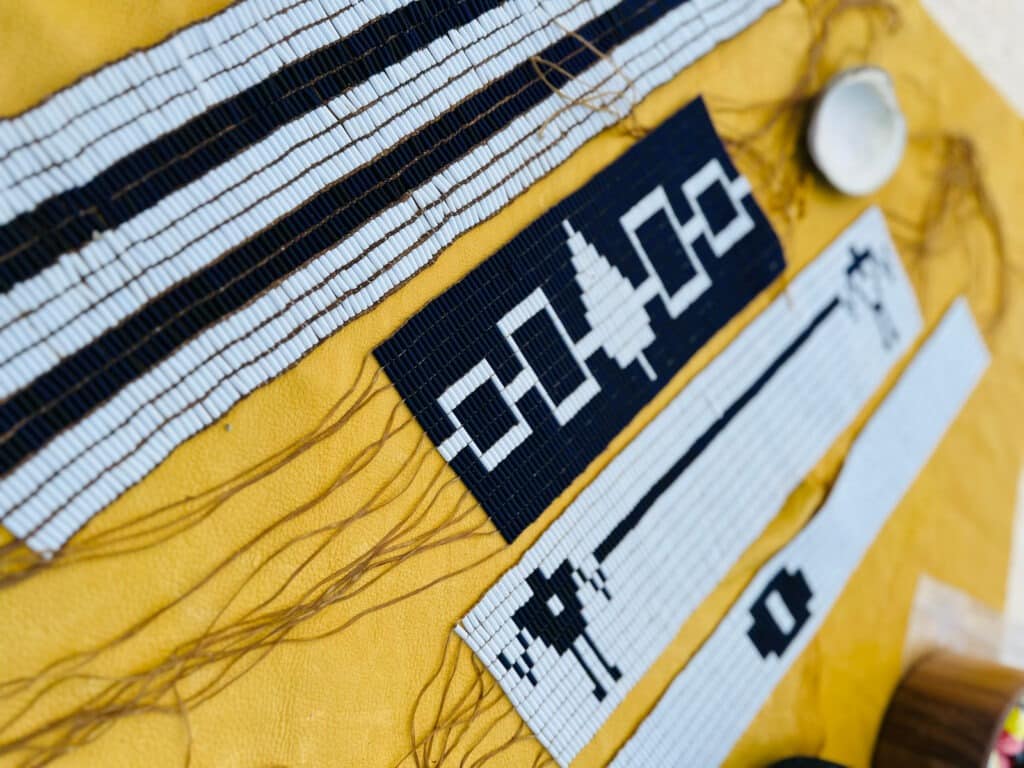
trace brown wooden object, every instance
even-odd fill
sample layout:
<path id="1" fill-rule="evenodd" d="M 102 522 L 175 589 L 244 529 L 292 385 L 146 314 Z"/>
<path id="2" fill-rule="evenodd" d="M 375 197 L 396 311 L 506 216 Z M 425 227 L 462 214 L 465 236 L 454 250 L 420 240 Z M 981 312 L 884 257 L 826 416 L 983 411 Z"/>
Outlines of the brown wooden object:
<path id="1" fill-rule="evenodd" d="M 898 686 L 889 705 L 877 740 L 873 761 L 874 768 L 984 768 L 1011 707 L 1024 696 L 1024 671 L 944 651 L 935 651 L 925 656 L 912 666 Z"/>

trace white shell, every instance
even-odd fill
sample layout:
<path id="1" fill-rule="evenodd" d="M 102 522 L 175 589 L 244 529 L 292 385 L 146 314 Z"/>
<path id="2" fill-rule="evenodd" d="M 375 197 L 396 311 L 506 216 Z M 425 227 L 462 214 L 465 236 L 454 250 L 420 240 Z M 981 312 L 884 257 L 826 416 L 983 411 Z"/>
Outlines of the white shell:
<path id="1" fill-rule="evenodd" d="M 840 191 L 849 195 L 865 195 L 874 192 L 887 182 L 900 164 L 907 142 L 907 126 L 888 73 L 876 67 L 865 67 L 845 71 L 835 76 L 825 88 L 814 109 L 808 131 L 808 147 L 811 157 L 822 174 Z"/>

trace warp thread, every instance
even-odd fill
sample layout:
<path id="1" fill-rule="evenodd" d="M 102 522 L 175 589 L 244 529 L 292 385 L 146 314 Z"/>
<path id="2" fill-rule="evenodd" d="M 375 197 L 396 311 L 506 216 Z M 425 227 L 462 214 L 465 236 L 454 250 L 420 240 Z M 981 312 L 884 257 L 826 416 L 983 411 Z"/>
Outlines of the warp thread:
<path id="1" fill-rule="evenodd" d="M 67 655 L 37 672 L 0 683 L 0 699 L 20 702 L 0 725 L 0 755 L 20 755 L 23 765 L 43 765 L 72 748 L 94 740 L 119 719 L 148 712 L 183 717 L 249 671 L 281 644 L 315 641 L 341 632 L 366 616 L 396 604 L 474 568 L 500 549 L 500 537 L 421 432 L 398 466 L 363 504 L 318 527 L 289 533 L 285 541 L 275 546 L 270 534 L 287 530 L 366 470 L 394 439 L 414 423 L 398 401 L 388 414 L 380 434 L 340 468 L 328 486 L 303 503 L 285 512 L 182 594 L 99 647 Z M 93 670 L 107 654 L 141 634 L 187 600 L 200 599 L 197 594 L 219 577 L 218 585 L 230 577 L 229 566 L 241 562 L 245 554 L 259 557 L 199 634 L 174 646 L 166 655 L 126 675 L 102 674 Z M 419 587 L 396 594 L 382 588 L 375 595 L 368 592 L 397 569 L 433 550 L 449 550 L 460 541 L 481 538 L 495 541 L 485 557 L 450 572 L 443 572 Z M 205 515 L 256 477 L 263 477 L 347 423 L 351 409 L 327 426 L 322 419 L 314 435 L 303 438 L 291 454 L 280 456 L 213 496 Z M 25 724 L 40 705 L 65 693 L 68 686 L 81 695 L 72 710 L 43 722 Z M 384 528 L 365 549 L 349 554 L 342 536 L 356 525 L 374 519 Z M 270 584 L 255 585 L 257 577 L 269 574 Z M 379 391 L 374 378 L 365 393 Z M 365 405 L 373 395 L 356 400 Z M 275 565 L 282 573 L 274 580 Z M 268 552 L 260 544 L 274 546 Z"/>
<path id="2" fill-rule="evenodd" d="M 956 253 L 966 253 L 968 270 L 964 292 L 977 299 L 975 306 L 982 316 L 984 330 L 995 333 L 1004 318 L 1014 277 L 1020 277 L 1021 269 L 1010 258 L 1002 221 L 985 180 L 985 174 L 976 144 L 970 137 L 953 133 L 911 135 L 910 143 L 932 154 L 937 160 L 938 169 L 922 210 L 916 217 L 897 210 L 887 209 L 886 214 L 910 270 L 923 291 L 927 290 L 930 272 L 929 266 L 950 249 L 950 243 L 959 243 Z M 981 233 L 989 240 L 987 247 L 976 247 L 968 241 L 969 233 L 977 231 L 979 220 Z"/>
<path id="3" fill-rule="evenodd" d="M 295 533 L 258 560 L 200 635 L 179 643 L 167 655 L 128 675 L 98 674 L 88 667 L 188 600 L 199 599 L 198 593 L 286 525 L 301 525 L 304 516 L 366 470 L 413 420 L 398 418 L 400 403 L 391 410 L 380 433 L 341 468 L 324 491 L 280 516 L 176 599 L 129 627 L 103 646 L 69 655 L 37 672 L 0 683 L 0 700 L 29 696 L 0 726 L 0 755 L 22 754 L 22 765 L 43 765 L 78 745 L 95 740 L 121 718 L 152 711 L 181 718 L 189 746 L 192 738 L 187 713 L 225 689 L 283 643 L 313 642 L 341 632 L 365 616 L 398 603 L 479 566 L 502 548 L 495 531 L 455 479 L 443 480 L 443 465 L 430 474 L 427 489 L 413 499 L 404 496 L 435 456 L 422 434 L 410 456 L 411 474 L 393 473 L 369 501 L 329 524 Z M 92 559 L 114 557 L 157 546 L 210 519 L 224 505 L 335 435 L 391 388 L 377 367 L 362 385 L 369 368 L 365 359 L 354 381 L 311 430 L 262 461 L 217 486 L 106 529 L 85 532 L 49 561 L 34 557 L 15 543 L 0 547 L 0 588 L 10 588 L 38 573 Z M 412 719 L 408 759 L 418 766 L 450 763 L 459 755 L 460 765 L 481 766 L 514 748 L 535 749 L 535 766 L 551 760 L 525 728 L 498 687 L 461 642 L 448 637 L 439 667 L 418 697 Z M 810 177 L 808 162 L 776 163 L 780 144 L 798 154 L 805 115 L 824 80 L 826 45 L 839 18 L 855 10 L 881 19 L 891 32 L 899 28 L 899 9 L 884 0 L 840 0 L 828 3 L 805 3 L 814 31 L 804 70 L 788 95 L 767 105 L 712 104 L 714 112 L 763 110 L 768 113 L 755 129 L 725 139 L 738 161 L 754 171 L 767 208 L 789 225 L 803 216 L 801 190 Z M 947 163 L 921 221 L 889 212 L 917 261 L 924 262 L 936 248 L 945 222 L 966 216 L 965 205 L 972 205 L 990 231 L 1001 270 L 1009 268 L 998 214 L 987 191 L 975 148 L 967 137 L 942 136 L 919 140 L 935 142 Z M 473 538 L 494 539 L 494 551 L 452 573 L 444 573 L 420 587 L 340 616 L 327 628 L 309 628 L 313 619 L 364 594 L 398 567 L 427 552 Z M 610 56 L 585 41 L 626 82 L 621 90 L 593 90 L 572 98 L 547 78 L 561 65 L 539 59 L 532 61 L 537 76 L 564 100 L 563 110 L 581 107 L 613 115 L 623 132 L 635 139 L 647 134 L 632 105 L 626 113 L 614 106 L 633 92 L 633 83 Z M 328 559 L 342 532 L 366 519 L 401 506 L 408 508 L 369 549 L 325 574 L 310 575 Z M 12 734 L 46 697 L 71 684 L 97 687 L 65 714 Z M 301 560 L 262 598 L 249 594 L 258 575 L 303 548 Z M 230 609 L 247 598 L 258 602 L 228 618 Z M 998 280 L 999 308 L 1005 303 L 1005 282 Z M 497 747 L 484 748 L 498 731 L 503 734 Z M 425 728 L 416 724 L 435 707 Z M 436 704 L 427 693 L 440 685 Z M 870 24 L 868 49 L 878 31 Z"/>
<path id="4" fill-rule="evenodd" d="M 760 202 L 786 233 L 805 216 L 805 190 L 815 177 L 803 140 L 809 111 L 833 72 L 828 56 L 830 40 L 843 20 L 854 15 L 866 21 L 865 41 L 858 58 L 867 63 L 880 34 L 895 34 L 902 28 L 903 18 L 898 6 L 888 0 L 803 0 L 812 33 L 803 68 L 790 90 L 782 97 L 765 103 L 737 105 L 710 96 L 709 104 L 716 117 L 736 113 L 762 115 L 754 127 L 731 135 L 723 133 L 723 141 L 748 176 L 753 178 Z M 912 142 L 933 142 L 939 149 L 940 165 L 928 204 L 919 221 L 889 210 L 885 211 L 910 267 L 922 280 L 929 258 L 938 251 L 947 225 L 959 227 L 979 217 L 990 237 L 998 274 L 994 282 L 996 297 L 991 323 L 998 323 L 1007 301 L 1008 282 L 1004 273 L 1015 269 L 1008 258 L 1000 217 L 987 186 L 976 147 L 969 137 L 944 134 L 932 137 L 910 137 Z M 486 719 L 496 708 L 504 717 L 515 710 L 503 695 L 503 707 L 484 703 L 496 684 L 460 639 L 448 637 L 437 670 L 423 685 L 411 717 L 409 757 L 415 766 L 467 765 L 464 753 L 452 747 L 469 731 L 491 729 L 500 718 Z M 640 125 L 634 103 L 625 114 L 611 106 L 630 93 L 631 82 L 608 55 L 597 52 L 628 83 L 622 90 L 589 92 L 576 98 L 551 85 L 565 102 L 563 109 L 584 108 L 617 116 L 618 129 L 639 140 L 649 131 Z M 520 741 L 507 738 L 497 748 L 503 753 Z M 522 740 L 542 751 L 547 761 L 552 759 L 533 737 Z M 973 263 L 984 258 L 968 248 Z M 539 76 L 546 61 L 534 62 Z M 429 724 L 425 731 L 416 727 L 424 718 Z M 778 158 L 797 158 L 797 162 L 778 162 Z M 461 654 L 469 654 L 470 661 L 461 660 Z M 436 701 L 429 705 L 431 690 Z M 516 713 L 514 722 L 522 722 Z"/>
<path id="5" fill-rule="evenodd" d="M 481 768 L 495 760 L 500 765 L 552 766 L 556 763 L 532 735 L 501 689 L 467 646 L 452 633 L 448 634 L 439 663 L 418 693 L 410 723 L 410 750 L 394 767 L 412 766 L 419 768 L 456 764 L 462 768 Z"/>
<path id="6" fill-rule="evenodd" d="M 853 15 L 866 21 L 864 44 L 857 58 L 862 62 L 867 62 L 881 32 L 893 35 L 902 27 L 902 16 L 897 6 L 888 0 L 835 0 L 823 3 L 815 3 L 804 0 L 811 37 L 800 73 L 790 89 L 780 98 L 753 104 L 737 104 L 721 99 L 711 99 L 713 112 L 726 116 L 733 113 L 759 115 L 755 126 L 735 134 L 723 133 L 723 140 L 736 161 L 751 171 L 763 206 L 788 233 L 805 212 L 805 187 L 813 177 L 813 166 L 803 140 L 810 111 L 822 88 L 834 72 L 828 58 L 829 46 L 839 23 Z M 777 162 L 781 158 L 796 158 L 799 162 Z"/>

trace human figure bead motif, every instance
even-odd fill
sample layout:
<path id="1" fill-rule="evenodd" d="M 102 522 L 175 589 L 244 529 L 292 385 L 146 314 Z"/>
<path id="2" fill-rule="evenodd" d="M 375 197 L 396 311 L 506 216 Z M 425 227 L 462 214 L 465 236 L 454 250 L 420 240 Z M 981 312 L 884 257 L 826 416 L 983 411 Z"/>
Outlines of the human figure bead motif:
<path id="1" fill-rule="evenodd" d="M 619 448 L 457 626 L 456 630 L 495 678 L 519 714 L 560 765 L 569 765 L 664 652 L 680 629 L 723 582 L 732 567 L 775 518 L 793 492 L 870 404 L 910 348 L 922 325 L 914 289 L 904 271 L 880 211 L 872 207 L 788 282 L 785 292 L 774 299 Z M 822 613 L 824 591 L 801 562 L 777 561 L 738 609 L 729 634 L 729 649 L 768 669 L 787 663 Z M 545 244 L 549 250 L 564 241 L 562 221 L 567 220 L 639 289 L 646 276 L 640 268 L 618 261 L 623 242 L 608 233 L 618 222 L 612 219 L 604 230 L 568 211 Z M 660 375 L 667 371 L 659 344 L 668 337 L 663 306 L 657 299 L 645 305 L 658 339 L 643 351 Z M 670 256 L 667 218 L 659 213 L 656 232 L 640 230 L 659 266 Z M 717 286 L 730 259 L 720 261 L 701 243 L 700 256 Z M 602 383 L 614 380 L 618 365 L 601 352 L 591 361 Z M 693 214 L 666 183 L 666 189 L 681 221 L 689 222 Z M 879 318 L 891 320 L 899 335 L 880 333 Z M 634 364 L 630 385 L 647 386 L 646 379 Z M 573 282 L 574 266 L 563 264 L 561 285 Z M 578 320 L 572 326 L 574 340 L 587 334 Z M 765 589 L 784 563 L 786 571 L 767 593 Z M 715 304 L 700 302 L 699 314 L 717 309 Z M 698 315 L 685 313 L 681 326 Z M 625 386 L 614 397 L 629 397 Z"/>
<path id="2" fill-rule="evenodd" d="M 599 566 L 592 577 L 586 577 L 581 569 L 575 567 L 566 559 L 549 578 L 538 568 L 526 578 L 533 592 L 529 600 L 514 613 L 513 619 L 520 628 L 516 638 L 522 649 L 521 659 L 525 665 L 525 671 L 519 660 L 512 661 L 502 652 L 497 658 L 508 671 L 512 669 L 535 685 L 537 681 L 532 674 L 533 661 L 529 654 L 531 641 L 540 641 L 553 648 L 561 655 L 571 652 L 594 685 L 594 696 L 601 701 L 607 692 L 594 667 L 598 667 L 615 682 L 621 678 L 621 671 L 607 660 L 587 632 L 587 623 L 583 613 L 583 587 L 588 586 L 608 599 L 612 598 L 605 585 L 606 578 Z M 596 659 L 596 665 L 585 657 L 590 655 Z M 577 645 L 581 639 L 585 646 Z"/>
<path id="3" fill-rule="evenodd" d="M 498 655 L 503 666 L 536 685 L 529 651 L 540 643 L 552 648 L 561 656 L 571 652 L 592 682 L 595 699 L 602 701 L 608 692 L 598 673 L 601 669 L 614 683 L 622 674 L 614 659 L 609 661 L 588 633 L 585 610 L 592 614 L 613 600 L 602 565 L 667 490 L 755 396 L 810 339 L 815 330 L 840 308 L 846 306 L 856 325 L 867 320 L 861 308 L 866 307 L 878 325 L 880 347 L 887 351 L 900 339 L 886 297 L 895 284 L 896 274 L 879 251 L 870 247 L 850 247 L 848 265 L 842 270 L 845 280 L 793 342 L 765 367 L 763 373 L 721 413 L 718 419 L 592 551 L 579 566 L 567 557 L 548 576 L 540 566 L 527 575 L 526 582 L 533 594 L 511 617 L 520 631 L 514 644 Z M 750 612 L 754 621 L 747 635 L 764 659 L 773 654 L 781 656 L 810 616 L 811 591 L 801 573 L 781 570 Z M 591 257 L 587 264 L 594 263 L 592 246 L 586 246 L 578 251 Z"/>
<path id="4" fill-rule="evenodd" d="M 869 247 L 860 248 L 851 247 L 851 261 L 847 269 L 847 283 L 849 292 L 854 301 L 865 305 L 875 318 L 884 348 L 889 349 L 899 340 L 899 332 L 891 315 L 887 310 L 884 299 L 886 284 L 893 280 L 893 270 L 885 257 Z"/>

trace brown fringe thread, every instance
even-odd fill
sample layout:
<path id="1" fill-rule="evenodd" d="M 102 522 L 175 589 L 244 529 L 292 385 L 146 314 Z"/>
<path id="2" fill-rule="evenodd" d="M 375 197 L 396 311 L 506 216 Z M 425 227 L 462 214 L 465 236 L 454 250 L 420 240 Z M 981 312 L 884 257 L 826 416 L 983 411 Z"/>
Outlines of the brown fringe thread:
<path id="1" fill-rule="evenodd" d="M 640 139 L 647 135 L 651 129 L 640 124 L 635 109 L 637 102 L 635 82 L 614 59 L 576 31 L 566 27 L 556 20 L 556 24 L 565 35 L 578 41 L 601 61 L 610 65 L 615 75 L 624 81 L 624 86 L 617 90 L 587 90 L 577 97 L 572 97 L 562 88 L 550 81 L 549 74 L 553 71 L 562 75 L 570 82 L 577 79 L 560 65 L 537 56 L 530 56 L 529 60 L 538 79 L 563 100 L 564 105 L 543 121 L 537 133 L 542 137 L 548 126 L 561 115 L 577 107 L 582 107 L 591 111 L 611 115 L 615 121 L 614 128 L 635 139 Z M 622 99 L 630 106 L 625 112 L 615 106 Z"/>
<path id="2" fill-rule="evenodd" d="M 555 766 L 555 762 L 530 732 L 501 689 L 466 645 L 451 632 L 445 643 L 440 662 L 417 696 L 410 722 L 410 750 L 394 768 L 428 768 L 457 765 L 461 768 L 481 768 L 489 764 L 508 765 Z"/>
<path id="3" fill-rule="evenodd" d="M 759 198 L 767 202 L 768 211 L 790 228 L 805 215 L 802 192 L 812 175 L 810 159 L 802 147 L 809 110 L 822 87 L 832 75 L 824 62 L 830 40 L 839 22 L 854 12 L 868 21 L 867 38 L 861 57 L 865 62 L 881 33 L 894 34 L 902 27 L 900 8 L 887 0 L 838 0 L 824 3 L 805 2 L 813 34 L 803 71 L 789 92 L 780 99 L 764 104 L 731 105 L 717 99 L 711 108 L 717 113 L 765 113 L 755 129 L 723 138 L 730 152 L 757 175 Z M 494 680 L 463 642 L 451 635 L 445 643 L 440 664 L 418 694 L 410 720 L 410 751 L 398 766 L 478 765 L 469 761 L 482 744 L 495 741 L 486 737 L 507 717 L 522 722 Z M 938 248 L 938 240 L 946 225 L 966 219 L 965 201 L 974 206 L 993 242 L 999 275 L 1009 268 L 1000 218 L 985 184 L 974 143 L 967 137 L 946 135 L 929 139 L 941 147 L 943 159 L 930 202 L 920 222 L 887 210 L 897 240 L 904 242 L 911 265 L 926 261 Z M 614 115 L 628 135 L 640 139 L 651 130 L 638 125 L 634 107 L 624 116 L 609 105 L 632 92 L 632 81 L 605 53 L 595 52 L 614 67 L 628 85 L 620 91 L 604 91 L 573 98 L 547 80 L 541 69 L 547 62 L 533 60 L 535 71 L 565 102 L 563 110 L 581 107 Z M 537 749 L 535 765 L 555 763 L 533 736 L 523 738 L 517 728 L 503 738 L 487 755 L 506 755 L 518 743 Z M 1006 280 L 997 279 L 997 321 L 1006 302 Z"/>
<path id="4" fill-rule="evenodd" d="M 860 61 L 867 61 L 881 33 L 894 34 L 902 27 L 902 17 L 897 6 L 888 0 L 835 0 L 822 3 L 804 2 L 812 37 L 801 73 L 789 91 L 779 99 L 756 104 L 737 104 L 713 97 L 709 100 L 715 114 L 761 114 L 762 118 L 754 128 L 735 135 L 723 135 L 723 140 L 733 157 L 756 175 L 759 200 L 767 211 L 789 231 L 805 212 L 804 187 L 813 176 L 813 167 L 803 141 L 810 110 L 822 87 L 833 74 L 825 61 L 830 41 L 838 25 L 853 14 L 867 22 L 866 39 L 860 55 Z"/>
<path id="5" fill-rule="evenodd" d="M 97 648 L 64 656 L 39 671 L 0 683 L 0 699 L 14 710 L 0 725 L 0 755 L 18 756 L 22 765 L 42 765 L 76 747 L 94 740 L 120 719 L 146 713 L 159 713 L 184 717 L 189 710 L 208 701 L 283 644 L 311 642 L 341 633 L 363 618 L 397 604 L 477 567 L 503 548 L 499 535 L 420 431 L 408 458 L 388 474 L 379 489 L 357 509 L 312 530 L 289 533 L 302 519 L 364 472 L 396 437 L 415 423 L 398 402 L 387 416 L 380 436 L 349 460 L 321 492 L 276 519 L 179 596 Z M 184 605 L 201 599 L 199 593 L 215 582 L 223 587 L 233 564 L 244 568 L 255 555 L 257 559 L 200 634 L 177 644 L 170 652 L 131 674 L 117 675 L 95 671 L 111 654 Z M 459 542 L 481 539 L 494 542 L 485 555 L 452 572 L 443 572 L 414 589 L 387 595 L 387 577 L 417 558 L 437 549 L 448 551 Z M 343 426 L 352 415 L 352 409 L 327 427 L 324 421 L 290 453 L 284 452 L 211 496 L 203 518 L 236 493 L 277 469 Z M 372 524 L 386 527 L 363 551 L 344 557 L 351 545 L 341 536 L 358 525 Z M 66 699 L 70 690 L 77 699 L 72 710 L 38 723 L 40 709 Z M 361 403 L 368 403 L 380 389 L 373 378 Z M 274 544 L 275 534 L 286 536 L 283 543 Z"/>
<path id="6" fill-rule="evenodd" d="M 313 428 L 267 458 L 220 483 L 197 494 L 148 511 L 111 527 L 92 532 L 87 528 L 50 559 L 41 558 L 18 541 L 0 546 L 0 591 L 41 572 L 63 568 L 80 562 L 115 557 L 154 548 L 202 523 L 238 494 L 274 474 L 341 430 L 384 392 L 392 390 L 379 367 L 374 370 L 368 383 L 359 386 L 370 366 L 367 356 L 363 361 L 352 386 L 337 399 Z M 354 398 L 352 404 L 345 406 L 349 398 Z M 364 459 L 372 460 L 373 456 L 368 454 Z"/>
<path id="7" fill-rule="evenodd" d="M 414 423 L 410 417 L 398 418 L 401 403 L 392 409 L 380 434 L 341 468 L 324 491 L 276 519 L 181 595 L 99 647 L 69 655 L 34 673 L 0 683 L 0 701 L 24 700 L 0 726 L 0 755 L 18 755 L 22 765 L 43 765 L 78 746 L 93 741 L 123 717 L 157 712 L 181 718 L 191 754 L 190 709 L 210 700 L 282 644 L 310 642 L 338 634 L 366 616 L 399 603 L 481 565 L 503 549 L 496 533 L 455 478 L 445 479 L 443 462 L 431 473 L 426 490 L 411 499 L 406 495 L 428 464 L 440 462 L 421 434 L 407 466 L 390 475 L 371 500 L 329 524 L 296 534 L 260 555 L 275 533 L 283 534 L 375 462 L 394 438 Z M 223 504 L 281 469 L 344 428 L 388 388 L 378 369 L 360 386 L 368 367 L 365 360 L 354 382 L 312 430 L 253 467 L 195 496 L 151 511 L 113 527 L 80 536 L 48 563 L 26 555 L 17 545 L 0 546 L 0 587 L 8 588 L 43 570 L 155 547 L 209 519 Z M 448 640 L 438 669 L 418 697 L 410 729 L 411 750 L 403 761 L 418 766 L 452 763 L 475 768 L 521 748 L 533 749 L 535 766 L 550 761 L 492 679 L 461 641 Z M 825 77 L 823 61 L 830 34 L 841 17 L 854 10 L 883 21 L 890 32 L 900 27 L 899 9 L 884 0 L 841 0 L 806 6 L 814 32 L 804 72 L 786 97 L 770 104 L 712 107 L 716 112 L 766 110 L 766 117 L 753 131 L 725 138 L 730 150 L 757 173 L 769 208 L 789 224 L 803 216 L 800 192 L 810 173 L 808 162 L 776 163 L 774 157 L 802 156 L 800 140 L 807 111 Z M 947 160 L 922 221 L 889 213 L 900 224 L 918 262 L 934 251 L 945 220 L 964 216 L 968 202 L 980 214 L 995 244 L 1000 272 L 1008 267 L 999 216 L 985 188 L 974 145 L 966 137 L 933 137 Z M 176 645 L 168 654 L 130 675 L 104 675 L 89 670 L 112 651 L 135 638 L 226 573 L 243 555 L 260 556 L 201 634 Z M 479 537 L 495 541 L 492 552 L 452 573 L 444 573 L 417 588 L 359 609 L 350 606 L 402 565 L 430 551 Z M 591 92 L 574 99 L 547 78 L 559 65 L 539 59 L 531 60 L 538 77 L 565 101 L 563 111 L 579 106 L 613 115 L 627 135 L 639 139 L 650 130 L 639 125 L 634 108 L 622 115 L 613 105 L 636 91 L 632 82 L 612 58 L 585 41 L 626 83 L 620 91 Z M 333 555 L 343 532 L 404 505 L 407 509 L 370 547 L 339 565 Z M 70 711 L 42 723 L 29 722 L 44 702 L 66 695 L 69 685 L 89 690 Z M 257 576 L 270 574 L 275 565 L 289 570 L 265 597 L 256 597 Z M 485 751 L 488 734 L 505 734 L 498 746 Z M 330 610 L 334 618 L 326 628 L 310 626 Z M 298 567 L 288 568 L 285 554 L 302 556 Z M 439 508 L 448 510 L 436 525 L 426 525 Z M 999 279 L 999 314 L 1005 302 L 1005 286 Z M 879 30 L 869 25 L 868 49 Z M 315 565 L 327 566 L 326 575 L 317 575 Z"/>
<path id="8" fill-rule="evenodd" d="M 826 56 L 832 35 L 840 21 L 854 11 L 868 20 L 867 38 L 858 58 L 866 63 L 881 33 L 894 34 L 903 26 L 899 8 L 888 0 L 836 0 L 820 3 L 804 0 L 813 34 L 804 70 L 790 91 L 781 99 L 758 105 L 735 105 L 716 101 L 713 108 L 717 114 L 764 112 L 765 116 L 753 130 L 723 138 L 733 156 L 756 175 L 759 197 L 766 210 L 790 232 L 793 225 L 805 215 L 804 189 L 814 175 L 804 140 L 810 108 L 833 73 L 826 65 Z M 911 143 L 930 147 L 939 155 L 939 166 L 929 200 L 918 218 L 889 208 L 885 214 L 911 270 L 920 286 L 927 284 L 930 265 L 949 241 L 949 225 L 956 226 L 954 242 L 978 219 L 990 242 L 991 249 L 964 247 L 970 272 L 964 291 L 979 300 L 975 304 L 986 309 L 982 322 L 987 331 L 994 332 L 1005 314 L 1013 274 L 1019 270 L 1009 259 L 1001 219 L 988 188 L 976 145 L 970 137 L 947 133 L 931 136 L 911 136 Z M 778 162 L 778 158 L 798 157 L 800 162 Z"/>
<path id="9" fill-rule="evenodd" d="M 975 143 L 970 137 L 949 133 L 911 136 L 910 143 L 934 154 L 938 160 L 938 170 L 923 210 L 918 217 L 887 208 L 886 214 L 910 270 L 925 292 L 929 281 L 929 266 L 953 243 L 960 243 L 959 250 L 967 254 L 968 274 L 964 292 L 979 299 L 975 306 L 983 311 L 983 327 L 990 333 L 995 332 L 1004 318 L 1014 277 L 1020 277 L 1020 268 L 1011 261 L 1000 216 L 985 182 L 985 175 Z M 967 241 L 969 233 L 978 229 L 971 226 L 979 220 L 990 245 L 986 248 L 977 248 Z"/>

